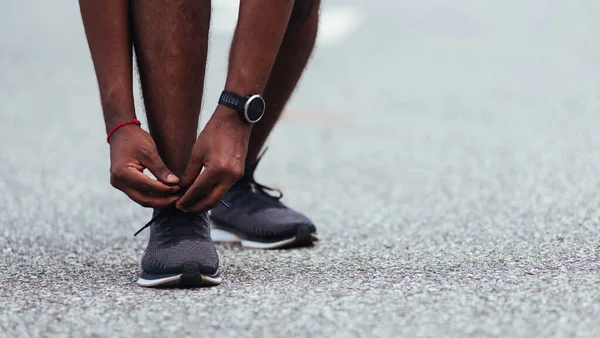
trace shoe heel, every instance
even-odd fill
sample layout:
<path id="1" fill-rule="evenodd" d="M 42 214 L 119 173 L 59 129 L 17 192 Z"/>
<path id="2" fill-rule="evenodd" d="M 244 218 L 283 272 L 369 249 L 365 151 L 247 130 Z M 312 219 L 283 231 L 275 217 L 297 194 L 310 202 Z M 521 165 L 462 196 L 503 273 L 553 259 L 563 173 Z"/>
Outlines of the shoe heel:
<path id="1" fill-rule="evenodd" d="M 202 285 L 202 277 L 199 271 L 198 263 L 190 262 L 184 264 L 183 271 L 180 277 L 179 288 L 188 288 L 197 287 Z"/>

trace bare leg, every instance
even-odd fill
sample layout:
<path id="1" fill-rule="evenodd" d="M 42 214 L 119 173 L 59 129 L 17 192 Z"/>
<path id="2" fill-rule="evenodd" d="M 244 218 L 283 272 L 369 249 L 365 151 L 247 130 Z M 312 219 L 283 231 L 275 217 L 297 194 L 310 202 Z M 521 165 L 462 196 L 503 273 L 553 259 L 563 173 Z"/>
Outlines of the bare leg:
<path id="1" fill-rule="evenodd" d="M 319 0 L 295 0 L 289 21 L 263 93 L 268 106 L 262 119 L 254 125 L 250 135 L 250 142 L 246 159 L 246 173 L 229 191 L 225 199 L 230 208 L 219 206 L 212 209 L 211 218 L 213 225 L 212 237 L 214 241 L 240 241 L 242 246 L 259 249 L 277 249 L 288 247 L 311 245 L 317 238 L 315 225 L 304 215 L 282 204 L 278 197 L 274 197 L 265 187 L 257 183 L 253 177 L 257 157 L 293 91 L 307 63 L 315 43 L 317 29 Z"/>
<path id="2" fill-rule="evenodd" d="M 150 131 L 161 157 L 169 168 L 179 177 L 183 174 L 188 163 L 192 148 L 196 140 L 199 116 L 201 107 L 206 64 L 211 5 L 209 0 L 189 0 L 155 1 L 131 0 L 131 7 L 133 41 L 137 58 L 143 95 Z"/>
<path id="3" fill-rule="evenodd" d="M 312 52 L 315 42 L 318 25 L 318 15 L 320 0 L 296 0 L 287 29 L 265 89 L 264 96 L 267 105 L 264 117 L 254 126 L 251 133 L 246 163 L 251 164 L 255 162 L 269 135 L 278 120 L 298 81 L 303 72 Z"/>

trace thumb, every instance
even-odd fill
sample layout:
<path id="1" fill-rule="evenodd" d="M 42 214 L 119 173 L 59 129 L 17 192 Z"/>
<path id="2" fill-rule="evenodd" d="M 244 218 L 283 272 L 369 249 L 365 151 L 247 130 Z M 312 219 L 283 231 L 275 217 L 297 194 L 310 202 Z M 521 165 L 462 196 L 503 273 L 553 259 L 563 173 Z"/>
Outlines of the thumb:
<path id="1" fill-rule="evenodd" d="M 147 163 L 143 163 L 144 166 L 161 182 L 168 185 L 174 185 L 179 183 L 179 178 L 169 170 L 156 151 L 146 158 Z"/>
<path id="2" fill-rule="evenodd" d="M 195 156 L 193 154 L 189 161 L 185 171 L 182 177 L 179 185 L 184 189 L 189 188 L 194 182 L 200 173 L 204 163 Z"/>

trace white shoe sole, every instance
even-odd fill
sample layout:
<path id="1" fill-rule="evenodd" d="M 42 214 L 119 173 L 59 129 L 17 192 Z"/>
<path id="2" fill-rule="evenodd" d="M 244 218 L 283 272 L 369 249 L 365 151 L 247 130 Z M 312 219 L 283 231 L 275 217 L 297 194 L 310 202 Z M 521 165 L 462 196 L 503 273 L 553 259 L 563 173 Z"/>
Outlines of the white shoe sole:
<path id="1" fill-rule="evenodd" d="M 227 243 L 240 243 L 243 247 L 255 249 L 278 249 L 296 245 L 301 246 L 305 246 L 310 245 L 314 242 L 318 241 L 317 235 L 313 233 L 305 234 L 300 234 L 300 230 L 296 236 L 276 242 L 261 242 L 244 239 L 233 233 L 223 229 L 213 226 L 211 229 L 211 237 L 214 242 Z"/>
<path id="2" fill-rule="evenodd" d="M 186 288 L 199 287 L 214 286 L 219 284 L 222 282 L 222 278 L 218 272 L 212 276 L 208 276 L 200 274 L 197 264 L 193 263 L 186 263 L 184 267 L 184 272 L 181 274 L 163 277 L 150 275 L 143 272 L 137 281 L 137 285 L 144 287 L 175 287 Z"/>
<path id="3" fill-rule="evenodd" d="M 144 287 L 159 287 L 176 286 L 180 286 L 181 279 L 181 275 L 174 276 L 156 279 L 145 279 L 141 277 L 136 281 L 137 285 Z M 201 275 L 201 283 L 194 285 L 199 287 L 204 286 L 208 286 L 219 285 L 222 281 L 221 277 L 214 278 Z"/>

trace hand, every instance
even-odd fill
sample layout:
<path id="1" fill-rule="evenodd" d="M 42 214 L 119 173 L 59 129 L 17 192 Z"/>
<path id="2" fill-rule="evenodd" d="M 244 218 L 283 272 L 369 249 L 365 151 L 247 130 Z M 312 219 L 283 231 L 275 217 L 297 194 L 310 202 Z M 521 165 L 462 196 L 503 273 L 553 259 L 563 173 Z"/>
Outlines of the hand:
<path id="1" fill-rule="evenodd" d="M 110 138 L 110 157 L 111 161 L 110 176 L 111 185 L 120 190 L 133 200 L 144 207 L 163 208 L 173 205 L 182 196 L 179 194 L 180 188 L 177 184 L 179 180 L 166 166 L 160 157 L 155 144 L 151 137 L 147 132 L 135 125 L 129 125 L 119 128 Z M 142 172 L 146 168 L 159 180 L 153 180 Z"/>
<path id="2" fill-rule="evenodd" d="M 193 148 L 190 160 L 179 186 L 187 190 L 181 199 L 177 202 L 176 207 L 184 211 L 196 213 L 206 211 L 216 206 L 223 198 L 233 183 L 243 175 L 246 155 L 251 128 L 251 124 L 246 123 L 240 118 L 239 113 L 229 108 L 219 106 L 200 134 Z"/>

